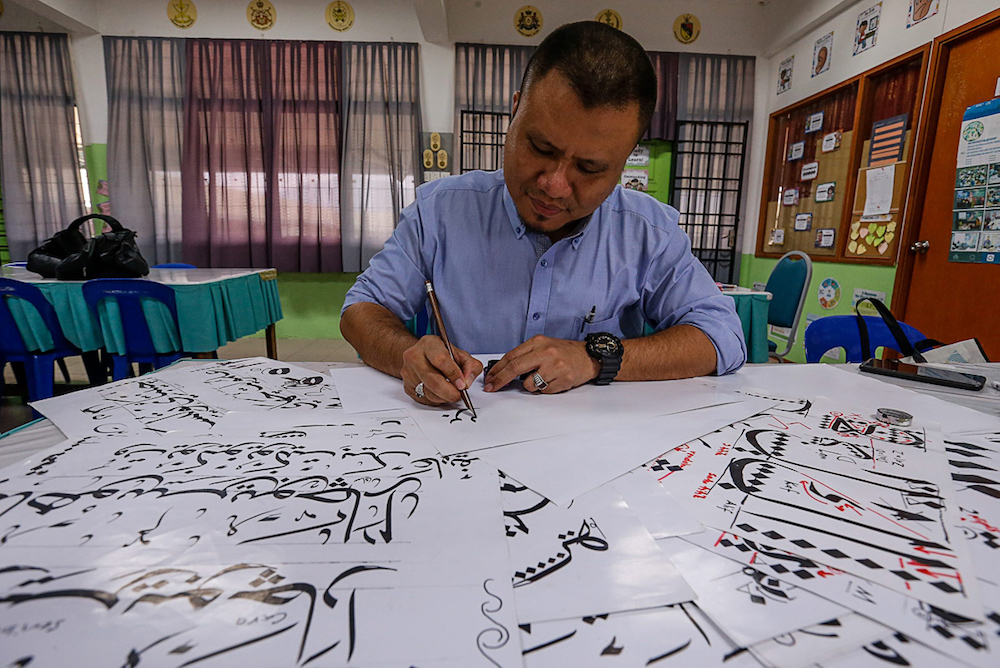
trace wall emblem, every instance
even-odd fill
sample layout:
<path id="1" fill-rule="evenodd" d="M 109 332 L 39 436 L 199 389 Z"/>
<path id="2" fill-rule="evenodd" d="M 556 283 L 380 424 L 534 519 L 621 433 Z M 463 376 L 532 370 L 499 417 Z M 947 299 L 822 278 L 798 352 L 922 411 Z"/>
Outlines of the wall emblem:
<path id="1" fill-rule="evenodd" d="M 252 0 L 247 7 L 247 18 L 249 23 L 255 28 L 262 31 L 268 30 L 274 26 L 276 22 L 276 10 L 273 4 L 268 0 Z"/>
<path id="2" fill-rule="evenodd" d="M 700 34 L 701 28 L 700 22 L 698 18 L 692 14 L 682 14 L 675 20 L 673 28 L 675 38 L 680 42 L 684 44 L 690 44 L 694 42 Z"/>
<path id="3" fill-rule="evenodd" d="M 351 28 L 355 20 L 355 14 L 351 5 L 343 0 L 335 0 L 327 6 L 326 13 L 326 21 L 331 28 L 339 32 L 343 32 Z"/>
<path id="4" fill-rule="evenodd" d="M 193 2 L 186 0 L 173 0 L 168 2 L 167 13 L 168 17 L 172 24 L 179 28 L 184 29 L 191 27 L 197 21 L 197 9 Z"/>
<path id="5" fill-rule="evenodd" d="M 616 29 L 621 30 L 622 28 L 622 20 L 620 15 L 616 11 L 609 9 L 605 9 L 599 13 L 595 18 L 595 21 L 608 25 Z"/>
<path id="6" fill-rule="evenodd" d="M 528 37 L 533 36 L 541 30 L 543 24 L 542 13 L 535 7 L 527 5 L 516 11 L 514 21 L 515 27 L 520 34 Z"/>

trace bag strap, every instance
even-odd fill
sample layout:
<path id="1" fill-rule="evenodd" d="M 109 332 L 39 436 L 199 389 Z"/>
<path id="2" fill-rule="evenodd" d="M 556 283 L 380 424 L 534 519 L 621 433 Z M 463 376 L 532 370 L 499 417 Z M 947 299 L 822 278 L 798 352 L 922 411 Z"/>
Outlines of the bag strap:
<path id="1" fill-rule="evenodd" d="M 88 214 L 75 220 L 69 225 L 69 229 L 74 229 L 78 230 L 86 221 L 93 219 L 99 219 L 110 225 L 114 231 L 121 231 L 124 229 L 120 222 L 115 218 L 109 215 L 101 214 Z"/>
<path id="2" fill-rule="evenodd" d="M 914 344 L 909 341 L 898 322 L 883 302 L 877 299 L 867 297 L 859 300 L 855 306 L 855 312 L 858 323 L 862 353 L 865 359 L 869 359 L 873 356 L 866 324 L 858 309 L 861 303 L 866 301 L 872 304 L 896 341 L 899 347 L 899 351 L 905 356 L 911 357 L 918 362 L 926 362 L 926 360 L 918 349 L 919 348 L 943 344 L 932 339 L 924 339 Z"/>

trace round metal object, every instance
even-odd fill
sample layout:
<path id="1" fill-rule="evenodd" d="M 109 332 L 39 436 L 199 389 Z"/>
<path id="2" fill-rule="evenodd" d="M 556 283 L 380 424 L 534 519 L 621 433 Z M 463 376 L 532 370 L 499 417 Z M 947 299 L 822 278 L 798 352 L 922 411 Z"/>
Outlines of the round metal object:
<path id="1" fill-rule="evenodd" d="M 900 410 L 888 408 L 878 408 L 876 413 L 878 419 L 888 424 L 896 426 L 910 426 L 912 423 L 913 416 L 906 412 Z"/>

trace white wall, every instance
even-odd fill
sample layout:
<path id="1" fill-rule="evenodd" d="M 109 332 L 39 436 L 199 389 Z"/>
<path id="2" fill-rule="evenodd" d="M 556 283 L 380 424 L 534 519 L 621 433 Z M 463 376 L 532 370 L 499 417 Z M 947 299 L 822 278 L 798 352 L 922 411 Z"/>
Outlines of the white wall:
<path id="1" fill-rule="evenodd" d="M 635 38 L 648 50 L 751 55 L 758 53 L 765 37 L 767 10 L 756 0 L 662 0 L 654 3 L 647 0 L 566 0 L 548 3 L 538 2 L 529 3 L 540 9 L 543 19 L 543 29 L 535 36 L 527 38 L 519 34 L 514 27 L 514 15 L 518 9 L 528 3 L 524 0 L 446 0 L 450 39 L 454 42 L 472 42 L 502 44 L 537 44 L 557 26 L 570 22 L 594 19 L 599 12 L 610 7 L 622 17 L 622 29 Z M 678 15 L 693 12 L 701 21 L 702 33 L 692 45 L 684 45 L 673 37 L 673 24 Z M 800 0 L 791 0 L 792 5 Z"/>
<path id="2" fill-rule="evenodd" d="M 757 64 L 757 85 L 751 154 L 756 157 L 749 162 L 747 193 L 747 218 L 743 240 L 743 253 L 755 253 L 768 119 L 770 114 L 925 44 L 940 35 L 998 8 L 998 0 L 941 0 L 938 14 L 908 29 L 906 25 L 910 0 L 883 0 L 880 24 L 876 45 L 864 53 L 853 56 L 853 39 L 858 14 L 876 4 L 875 0 L 863 0 L 841 4 L 839 13 L 814 26 L 802 36 L 770 57 L 759 57 Z M 830 32 L 834 32 L 833 58 L 829 70 L 815 77 L 810 76 L 815 41 Z M 777 91 L 778 68 L 781 62 L 793 54 L 795 59 L 791 89 L 779 95 Z M 815 3 L 829 9 L 839 5 L 833 0 Z M 793 26 L 782 31 L 784 35 L 794 34 L 797 29 Z M 814 18 L 816 13 L 799 17 L 805 22 Z"/>

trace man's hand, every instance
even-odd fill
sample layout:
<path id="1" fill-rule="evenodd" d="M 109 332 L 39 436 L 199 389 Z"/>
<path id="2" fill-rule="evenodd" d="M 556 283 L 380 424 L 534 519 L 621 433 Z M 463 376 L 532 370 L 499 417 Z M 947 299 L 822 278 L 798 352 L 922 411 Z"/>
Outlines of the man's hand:
<path id="1" fill-rule="evenodd" d="M 548 394 L 559 393 L 579 386 L 590 381 L 599 374 L 600 364 L 587 353 L 584 342 L 551 338 L 539 335 L 532 338 L 508 352 L 491 370 L 485 381 L 485 391 L 498 391 L 523 374 L 530 374 L 523 382 L 524 388 L 532 392 L 542 392 Z M 537 389 L 531 373 L 536 371 L 547 384 L 544 390 Z"/>
<path id="2" fill-rule="evenodd" d="M 403 353 L 403 363 L 399 373 L 404 383 L 404 391 L 419 403 L 431 406 L 453 403 L 461 400 L 460 390 L 468 389 L 474 380 L 483 370 L 482 364 L 466 352 L 453 346 L 454 353 L 458 364 L 452 360 L 444 343 L 438 336 L 429 335 L 423 337 Z M 419 382 L 424 384 L 424 397 L 418 397 L 414 391 Z"/>

